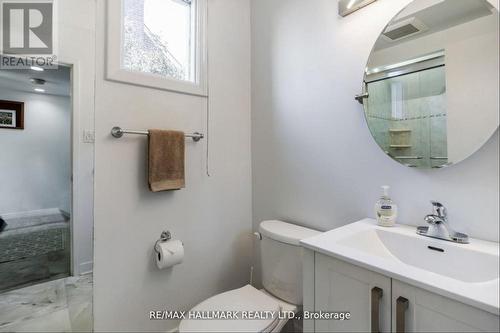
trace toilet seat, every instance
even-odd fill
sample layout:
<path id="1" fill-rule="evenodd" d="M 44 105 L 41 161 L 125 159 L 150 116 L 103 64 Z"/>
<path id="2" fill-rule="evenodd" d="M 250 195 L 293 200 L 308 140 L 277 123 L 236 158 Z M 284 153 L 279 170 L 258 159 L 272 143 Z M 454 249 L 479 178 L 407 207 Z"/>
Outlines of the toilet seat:
<path id="1" fill-rule="evenodd" d="M 282 309 L 280 302 L 272 297 L 248 284 L 247 286 L 220 294 L 212 297 L 195 306 L 189 313 L 190 316 L 198 316 L 202 313 L 209 314 L 213 311 L 223 312 L 226 311 L 230 312 L 234 311 L 238 311 L 238 319 L 227 319 L 223 320 L 217 319 L 195 319 L 192 317 L 182 320 L 178 332 L 271 332 L 280 324 L 279 314 Z M 257 315 L 262 319 L 255 319 L 243 318 L 244 313 Z"/>

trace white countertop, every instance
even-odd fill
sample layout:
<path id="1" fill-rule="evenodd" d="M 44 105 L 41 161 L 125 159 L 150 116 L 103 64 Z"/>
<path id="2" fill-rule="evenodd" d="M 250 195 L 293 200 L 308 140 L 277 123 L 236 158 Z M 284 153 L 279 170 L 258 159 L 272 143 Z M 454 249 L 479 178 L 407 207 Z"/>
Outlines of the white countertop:
<path id="1" fill-rule="evenodd" d="M 392 254 L 385 248 L 378 251 L 382 243 L 372 245 L 366 241 L 364 250 L 346 245 L 346 240 L 366 232 L 375 230 L 386 231 L 400 235 L 410 237 L 423 245 L 444 248 L 451 252 L 456 251 L 470 250 L 480 254 L 499 257 L 499 243 L 470 239 L 470 244 L 458 244 L 417 235 L 415 227 L 400 225 L 390 228 L 379 227 L 374 219 L 365 219 L 301 241 L 301 245 L 307 248 L 326 255 L 331 256 L 400 281 L 487 311 L 494 314 L 499 315 L 499 277 L 483 282 L 467 282 L 447 276 L 439 274 L 405 263 Z M 464 265 L 463 270 L 472 269 Z"/>

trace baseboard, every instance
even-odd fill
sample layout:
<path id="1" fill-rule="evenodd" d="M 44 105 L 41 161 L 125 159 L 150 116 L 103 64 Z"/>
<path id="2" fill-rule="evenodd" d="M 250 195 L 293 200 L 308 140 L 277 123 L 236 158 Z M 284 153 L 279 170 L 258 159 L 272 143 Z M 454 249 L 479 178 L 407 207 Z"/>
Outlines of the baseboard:
<path id="1" fill-rule="evenodd" d="M 28 211 L 19 212 L 11 213 L 0 214 L 1 217 L 5 219 L 25 218 L 29 217 L 40 216 L 50 215 L 63 214 L 68 214 L 58 208 L 47 208 L 49 209 L 44 209 Z"/>
<path id="2" fill-rule="evenodd" d="M 85 262 L 80 264 L 79 266 L 79 270 L 78 274 L 80 275 L 84 275 L 89 274 L 93 272 L 93 261 L 88 261 L 90 262 Z"/>

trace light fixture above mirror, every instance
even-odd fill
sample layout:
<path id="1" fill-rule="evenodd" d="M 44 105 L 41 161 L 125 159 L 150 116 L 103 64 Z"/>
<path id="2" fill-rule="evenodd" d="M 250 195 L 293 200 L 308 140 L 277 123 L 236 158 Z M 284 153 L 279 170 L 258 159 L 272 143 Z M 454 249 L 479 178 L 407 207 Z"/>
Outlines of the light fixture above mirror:
<path id="1" fill-rule="evenodd" d="M 344 17 L 368 5 L 378 0 L 339 0 L 339 15 L 343 17 Z"/>

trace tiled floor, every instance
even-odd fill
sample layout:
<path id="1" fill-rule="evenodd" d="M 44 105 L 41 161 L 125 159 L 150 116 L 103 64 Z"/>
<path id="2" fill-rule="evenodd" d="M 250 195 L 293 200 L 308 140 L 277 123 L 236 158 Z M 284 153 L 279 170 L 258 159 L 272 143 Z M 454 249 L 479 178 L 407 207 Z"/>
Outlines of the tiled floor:
<path id="1" fill-rule="evenodd" d="M 0 332 L 90 332 L 92 327 L 92 275 L 64 278 L 0 294 Z"/>

